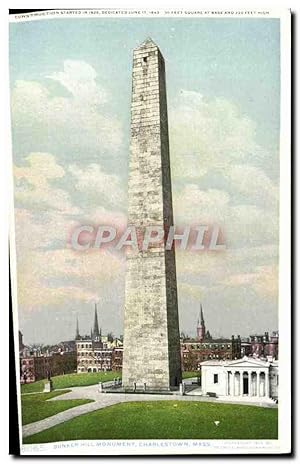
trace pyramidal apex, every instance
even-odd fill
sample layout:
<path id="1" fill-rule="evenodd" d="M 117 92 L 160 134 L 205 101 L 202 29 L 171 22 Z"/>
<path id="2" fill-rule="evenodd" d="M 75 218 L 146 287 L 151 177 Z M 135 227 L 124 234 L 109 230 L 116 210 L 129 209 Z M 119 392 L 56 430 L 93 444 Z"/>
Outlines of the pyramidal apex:
<path id="1" fill-rule="evenodd" d="M 140 49 L 144 48 L 153 47 L 159 48 L 156 44 L 152 39 L 153 38 L 149 37 L 140 45 L 135 49 Z"/>

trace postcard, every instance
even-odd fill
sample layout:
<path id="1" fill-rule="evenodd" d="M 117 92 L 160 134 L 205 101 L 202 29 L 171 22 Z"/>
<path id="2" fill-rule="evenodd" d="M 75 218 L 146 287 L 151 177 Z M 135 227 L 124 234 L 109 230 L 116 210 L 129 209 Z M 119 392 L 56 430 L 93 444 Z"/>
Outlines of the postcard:
<path id="1" fill-rule="evenodd" d="M 291 15 L 289 10 L 181 10 L 102 9 L 44 10 L 10 11 L 9 49 L 13 190 L 10 244 L 19 444 L 21 455 L 114 455 L 289 454 L 291 450 L 291 220 L 290 216 L 291 110 Z"/>

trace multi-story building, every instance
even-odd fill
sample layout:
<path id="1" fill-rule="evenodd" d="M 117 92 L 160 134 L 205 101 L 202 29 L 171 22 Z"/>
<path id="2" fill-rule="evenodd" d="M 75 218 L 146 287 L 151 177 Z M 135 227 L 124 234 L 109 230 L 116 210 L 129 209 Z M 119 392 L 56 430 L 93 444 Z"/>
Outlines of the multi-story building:
<path id="1" fill-rule="evenodd" d="M 82 373 L 86 372 L 115 371 L 121 371 L 123 359 L 123 338 L 116 338 L 110 335 L 102 335 L 98 322 L 97 306 L 95 304 L 94 323 L 90 335 L 80 336 L 78 322 L 77 323 L 75 341 L 66 341 L 51 347 L 43 354 L 40 349 L 32 349 L 24 345 L 21 331 L 19 335 L 20 357 L 20 364 L 21 382 L 31 382 L 46 378 L 49 374 L 53 376 L 73 372 Z M 201 305 L 196 332 L 196 338 L 181 337 L 181 359 L 183 371 L 195 371 L 200 370 L 200 363 L 211 360 L 222 361 L 241 359 L 243 356 L 268 359 L 278 359 L 278 332 L 273 332 L 270 336 L 268 332 L 263 335 L 252 335 L 241 340 L 240 336 L 228 338 L 213 338 L 206 328 L 202 305 Z"/>
<path id="2" fill-rule="evenodd" d="M 20 377 L 21 383 L 28 383 L 47 378 L 49 375 L 53 376 L 76 372 L 77 361 L 75 352 L 65 352 L 52 354 L 51 356 L 38 356 L 20 357 Z"/>
<path id="3" fill-rule="evenodd" d="M 117 370 L 121 370 L 122 366 L 122 342 L 120 339 L 102 335 L 98 322 L 97 306 L 95 305 L 94 323 L 90 336 L 80 336 L 79 331 L 78 320 L 77 323 L 76 335 L 75 339 L 77 355 L 77 373 L 106 371 Z"/>
<path id="4" fill-rule="evenodd" d="M 264 358 L 271 357 L 274 359 L 278 359 L 278 355 L 279 337 L 278 331 L 274 331 L 270 336 L 268 332 L 266 332 L 262 335 L 250 335 L 250 337 L 246 339 L 243 339 L 241 346 L 242 356 L 251 356 L 257 358 Z"/>
<path id="5" fill-rule="evenodd" d="M 84 337 L 81 337 L 81 339 L 76 340 L 77 352 L 77 373 L 91 372 L 108 371 L 112 370 L 112 349 L 104 347 L 102 342 L 95 340 L 93 336 L 88 336 Z"/>
<path id="6" fill-rule="evenodd" d="M 252 350 L 251 346 L 250 339 L 249 337 L 242 337 L 241 340 L 241 356 L 243 357 L 245 356 L 250 357 L 252 354 Z"/>
<path id="7" fill-rule="evenodd" d="M 123 347 L 121 346 L 114 348 L 112 354 L 112 370 L 116 371 L 120 371 L 122 370 L 123 354 Z"/>
<path id="8" fill-rule="evenodd" d="M 194 339 L 187 339 L 182 341 L 181 345 L 182 367 L 183 371 L 192 371 L 199 370 L 201 362 L 212 359 L 221 360 L 230 360 L 239 359 L 241 356 L 241 345 L 240 336 L 236 337 L 232 336 L 231 340 L 226 338 L 204 340 L 200 342 Z"/>
<path id="9" fill-rule="evenodd" d="M 49 360 L 49 356 L 30 356 L 28 357 L 24 357 L 20 358 L 20 377 L 21 383 L 28 383 L 35 382 L 39 380 L 47 378 L 48 372 L 50 371 Z"/>
<path id="10" fill-rule="evenodd" d="M 233 360 L 241 357 L 241 341 L 240 336 L 228 338 L 213 338 L 210 333 L 206 328 L 204 318 L 202 305 L 200 306 L 200 312 L 197 324 L 197 335 L 196 339 L 190 338 L 181 339 L 181 348 L 182 370 L 187 371 L 192 371 L 199 370 L 201 362 L 212 359 L 221 360 Z"/>

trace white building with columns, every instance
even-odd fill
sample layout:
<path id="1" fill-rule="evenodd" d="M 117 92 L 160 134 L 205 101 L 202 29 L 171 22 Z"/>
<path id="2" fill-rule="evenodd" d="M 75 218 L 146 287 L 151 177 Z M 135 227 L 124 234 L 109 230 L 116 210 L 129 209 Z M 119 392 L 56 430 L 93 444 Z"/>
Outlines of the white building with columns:
<path id="1" fill-rule="evenodd" d="M 224 361 L 212 360 L 201 362 L 201 382 L 202 394 L 205 395 L 212 393 L 219 397 L 228 397 L 228 399 L 247 400 L 252 399 L 255 401 L 266 401 L 278 398 L 278 361 L 268 360 L 269 361 L 258 359 L 245 357 L 241 359 Z"/>

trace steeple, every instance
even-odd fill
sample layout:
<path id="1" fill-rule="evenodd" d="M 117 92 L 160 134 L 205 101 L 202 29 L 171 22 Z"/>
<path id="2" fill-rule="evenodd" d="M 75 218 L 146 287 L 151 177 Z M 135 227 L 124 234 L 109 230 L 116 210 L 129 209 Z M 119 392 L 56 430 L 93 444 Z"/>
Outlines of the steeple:
<path id="1" fill-rule="evenodd" d="M 205 338 L 206 332 L 205 324 L 203 312 L 202 303 L 200 305 L 200 309 L 199 314 L 197 326 L 197 339 L 202 342 Z"/>
<path id="2" fill-rule="evenodd" d="M 79 329 L 79 325 L 78 318 L 77 316 L 76 323 L 76 331 L 75 340 L 81 339 L 80 338 Z"/>
<path id="3" fill-rule="evenodd" d="M 202 304 L 201 302 L 200 309 L 201 307 L 200 312 L 201 324 L 205 324 L 204 320 L 203 311 Z"/>
<path id="4" fill-rule="evenodd" d="M 97 305 L 95 302 L 95 313 L 94 318 L 93 335 L 94 339 L 95 337 L 99 337 L 100 334 L 99 329 L 98 319 L 97 310 Z"/>

